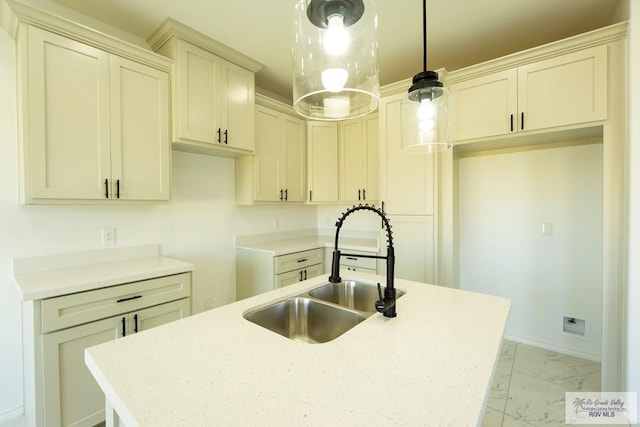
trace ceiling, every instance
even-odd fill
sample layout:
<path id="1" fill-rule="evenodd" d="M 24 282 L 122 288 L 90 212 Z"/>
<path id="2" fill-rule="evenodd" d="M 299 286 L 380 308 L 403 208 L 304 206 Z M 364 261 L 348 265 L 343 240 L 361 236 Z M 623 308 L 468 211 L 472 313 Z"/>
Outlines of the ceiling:
<path id="1" fill-rule="evenodd" d="M 428 27 L 428 69 L 445 68 L 449 71 L 605 26 L 614 23 L 619 0 L 429 0 L 427 5 Z M 264 64 L 264 69 L 256 74 L 256 85 L 260 92 L 273 94 L 290 101 L 292 90 L 291 40 L 294 6 L 298 0 L 52 0 L 58 3 L 145 39 L 169 16 Z M 379 42 L 380 84 L 383 85 L 411 77 L 422 69 L 422 2 L 418 0 L 376 0 L 379 22 L 378 38 Z"/>

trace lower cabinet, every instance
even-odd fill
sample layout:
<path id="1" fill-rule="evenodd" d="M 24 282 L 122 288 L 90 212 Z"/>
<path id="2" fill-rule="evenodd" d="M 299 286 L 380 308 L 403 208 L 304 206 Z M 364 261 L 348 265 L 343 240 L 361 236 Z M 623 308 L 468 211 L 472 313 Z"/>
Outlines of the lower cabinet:
<path id="1" fill-rule="evenodd" d="M 324 270 L 323 263 L 324 252 L 322 248 L 308 250 L 273 256 L 272 253 L 243 248 L 236 248 L 236 296 L 238 300 L 246 298 L 278 288 L 290 285 L 322 274 Z"/>
<path id="2" fill-rule="evenodd" d="M 105 420 L 105 397 L 84 363 L 84 350 L 89 347 L 139 332 L 186 317 L 190 314 L 191 273 L 173 275 L 42 300 L 30 302 L 25 311 L 25 340 L 28 349 L 25 353 L 25 378 L 33 376 L 25 385 L 25 410 L 30 425 L 43 426 L 93 426 Z"/>

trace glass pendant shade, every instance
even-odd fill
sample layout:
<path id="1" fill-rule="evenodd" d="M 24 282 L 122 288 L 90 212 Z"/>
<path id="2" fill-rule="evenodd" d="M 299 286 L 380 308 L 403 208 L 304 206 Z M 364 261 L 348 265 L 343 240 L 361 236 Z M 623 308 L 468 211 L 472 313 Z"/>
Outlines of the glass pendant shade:
<path id="1" fill-rule="evenodd" d="M 433 71 L 427 71 L 418 74 L 414 77 L 412 86 L 403 100 L 401 105 L 402 129 L 402 147 L 407 151 L 430 153 L 452 149 L 452 127 L 449 118 L 451 111 L 451 100 L 450 91 L 438 81 L 438 74 Z"/>
<path id="2" fill-rule="evenodd" d="M 312 120 L 339 120 L 361 116 L 373 111 L 378 107 L 379 97 L 377 24 L 377 16 L 373 0 L 301 0 L 296 4 L 293 43 L 293 106 L 297 113 Z"/>

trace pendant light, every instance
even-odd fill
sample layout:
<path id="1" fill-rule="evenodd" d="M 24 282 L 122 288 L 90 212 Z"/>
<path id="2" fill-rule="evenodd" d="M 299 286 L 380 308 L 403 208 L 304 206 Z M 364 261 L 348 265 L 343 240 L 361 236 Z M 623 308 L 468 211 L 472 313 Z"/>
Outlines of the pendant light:
<path id="1" fill-rule="evenodd" d="M 450 93 L 438 79 L 438 73 L 434 71 L 427 71 L 427 33 L 426 0 L 423 0 L 423 71 L 414 76 L 407 95 L 402 102 L 402 146 L 405 151 L 432 153 L 452 148 L 451 124 L 449 118 L 451 108 Z"/>
<path id="2" fill-rule="evenodd" d="M 339 120 L 361 116 L 374 111 L 378 106 L 379 98 L 377 24 L 377 16 L 373 0 L 300 0 L 295 7 L 295 20 L 293 40 L 293 107 L 300 115 L 313 120 Z"/>

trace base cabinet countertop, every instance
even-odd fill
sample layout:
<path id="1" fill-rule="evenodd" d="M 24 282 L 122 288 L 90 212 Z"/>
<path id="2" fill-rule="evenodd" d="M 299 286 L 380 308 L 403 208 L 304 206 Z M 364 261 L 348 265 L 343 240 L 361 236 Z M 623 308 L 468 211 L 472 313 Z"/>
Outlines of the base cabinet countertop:
<path id="1" fill-rule="evenodd" d="M 435 425 L 475 426 L 481 420 L 491 384 L 510 307 L 508 299 L 402 280 L 396 280 L 396 287 L 407 292 L 397 302 L 398 317 L 390 320 L 376 313 L 334 340 L 323 344 L 303 344 L 288 339 L 243 319 L 245 311 L 321 286 L 328 278 L 324 275 L 211 310 L 131 336 L 92 347 L 85 351 L 85 362 L 106 396 L 108 423 L 128 426 L 279 425 Z M 342 277 L 368 281 L 384 280 L 382 276 L 342 271 Z"/>

